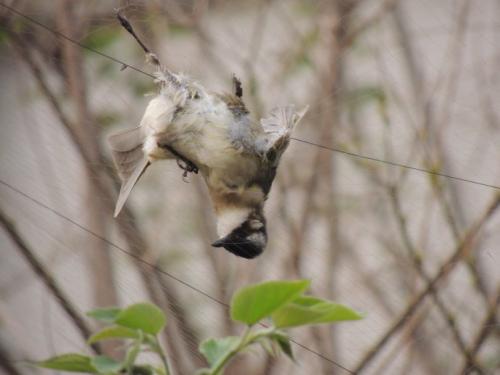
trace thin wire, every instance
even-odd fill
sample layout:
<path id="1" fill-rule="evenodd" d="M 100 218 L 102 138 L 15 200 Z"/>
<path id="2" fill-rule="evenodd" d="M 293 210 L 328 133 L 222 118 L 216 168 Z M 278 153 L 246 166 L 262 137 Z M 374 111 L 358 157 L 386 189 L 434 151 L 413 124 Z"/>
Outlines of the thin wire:
<path id="1" fill-rule="evenodd" d="M 100 240 L 119 251 L 150 267 L 154 270 L 174 280 L 194 291 L 227 308 L 231 307 L 228 304 L 212 296 L 206 292 L 175 276 L 156 265 L 148 262 L 139 256 L 125 249 L 106 238 L 91 230 L 53 208 L 45 204 L 14 186 L 0 178 L 0 184 L 1 184 L 32 202 L 74 225 L 83 231 Z M 291 341 L 305 350 L 342 369 L 351 374 L 355 373 L 339 363 L 321 353 L 314 350 L 290 338 Z"/>
<path id="2" fill-rule="evenodd" d="M 58 31 L 53 29 L 31 17 L 1 2 L 0 5 L 13 13 L 19 16 L 24 18 L 34 24 L 57 36 L 62 38 L 82 48 L 97 54 L 101 56 L 111 60 L 122 65 L 152 78 L 156 78 L 155 76 L 140 69 L 134 66 L 124 62 L 112 56 L 95 49 L 77 41 Z"/>
<path id="3" fill-rule="evenodd" d="M 149 266 L 156 271 L 176 281 L 215 302 L 229 309 L 230 305 L 212 296 L 206 292 L 188 283 L 157 266 L 146 261 L 137 255 L 130 252 L 117 245 L 111 241 L 87 228 L 75 221 L 20 190 L 8 183 L 0 179 L 0 183 L 38 205 L 76 226 L 80 229 L 97 238 L 114 248 L 122 252 L 140 262 Z M 88 50 L 122 65 L 152 78 L 156 77 L 132 65 L 126 63 L 114 57 L 87 46 L 73 39 L 58 31 L 54 30 L 34 19 L 1 2 L 0 5 L 12 12 L 26 19 L 36 25 L 84 49 Z M 290 338 L 290 341 L 307 351 L 332 364 L 340 368 L 349 373 L 354 374 L 353 372 L 339 363 L 312 349 Z"/>
<path id="4" fill-rule="evenodd" d="M 293 137 L 291 137 L 292 140 L 300 142 L 324 149 L 353 157 L 373 161 L 380 163 L 433 175 L 481 186 L 500 190 L 500 186 L 486 183 L 479 181 L 460 177 L 412 166 L 391 161 L 368 156 L 347 151 L 340 149 L 319 144 L 314 142 Z M 52 33 L 84 49 L 88 50 L 122 65 L 152 78 L 155 78 L 155 76 L 142 70 L 119 59 L 92 48 L 85 45 L 73 39 L 58 31 L 52 29 L 46 25 L 19 11 L 5 4 L 0 3 L 1 6 Z"/>
<path id="5" fill-rule="evenodd" d="M 19 194 L 23 196 L 27 199 L 71 223 L 86 232 L 99 239 L 118 250 L 130 256 L 138 261 L 151 267 L 155 270 L 169 277 L 193 290 L 222 305 L 229 307 L 226 303 L 218 299 L 180 279 L 166 271 L 163 270 L 159 267 L 146 261 L 139 256 L 117 245 L 106 238 L 87 228 L 81 224 L 68 217 L 24 192 L 5 181 L 0 179 L 0 183 Z"/>
<path id="6" fill-rule="evenodd" d="M 393 166 L 426 173 L 429 174 L 447 178 L 478 185 L 499 190 L 500 190 L 500 186 L 485 183 L 478 181 L 455 176 L 450 175 L 421 168 L 408 165 L 386 160 L 368 156 L 355 153 L 336 148 L 323 145 L 306 140 L 301 139 L 297 138 L 291 137 L 292 140 L 300 142 L 314 146 L 331 151 L 362 159 L 378 162 L 386 164 Z"/>

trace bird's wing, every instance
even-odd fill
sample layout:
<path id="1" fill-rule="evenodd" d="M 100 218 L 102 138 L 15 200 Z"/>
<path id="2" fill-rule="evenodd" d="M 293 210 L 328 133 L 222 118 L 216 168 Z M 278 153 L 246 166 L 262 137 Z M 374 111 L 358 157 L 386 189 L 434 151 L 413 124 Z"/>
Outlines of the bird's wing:
<path id="1" fill-rule="evenodd" d="M 127 130 L 111 135 L 108 139 L 115 164 L 122 183 L 118 200 L 115 209 L 114 217 L 118 215 L 129 195 L 132 189 L 148 166 L 149 162 L 142 148 L 144 137 L 141 130 L 141 126 L 133 129 Z"/>
<path id="2" fill-rule="evenodd" d="M 308 105 L 298 113 L 292 105 L 282 107 L 278 107 L 272 110 L 269 117 L 261 119 L 262 135 L 257 140 L 257 150 L 266 160 L 273 164 L 277 164 L 281 155 L 288 146 L 291 134 L 294 128 L 302 118 L 308 110 Z"/>

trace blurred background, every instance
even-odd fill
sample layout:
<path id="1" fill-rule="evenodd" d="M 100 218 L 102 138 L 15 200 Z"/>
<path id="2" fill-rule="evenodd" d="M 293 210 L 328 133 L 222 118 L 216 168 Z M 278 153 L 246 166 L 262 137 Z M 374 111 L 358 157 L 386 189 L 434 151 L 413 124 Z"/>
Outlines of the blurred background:
<path id="1" fill-rule="evenodd" d="M 75 1 L 3 0 L 0 10 L 0 224 L 0 370 L 7 374 L 55 373 L 26 367 L 20 360 L 45 358 L 61 352 L 86 351 L 84 336 L 97 328 L 83 313 L 97 306 L 124 305 L 143 300 L 153 301 L 167 311 L 170 320 L 163 339 L 176 374 L 190 374 L 205 364 L 195 348 L 201 339 L 238 333 L 242 328 L 229 322 L 226 306 L 235 290 L 248 283 L 281 278 L 311 278 L 313 293 L 348 305 L 366 314 L 365 320 L 291 331 L 297 364 L 284 357 L 270 358 L 260 349 L 243 355 L 229 367 L 228 374 L 500 374 L 500 336 L 498 306 L 500 295 L 500 107 L 497 100 L 500 94 L 500 2 L 493 0 L 443 0 L 231 1 L 227 0 Z M 117 193 L 117 182 L 105 136 L 137 125 L 156 87 L 150 77 L 62 38 L 34 23 L 39 22 L 85 45 L 149 73 L 153 72 L 136 42 L 118 25 L 113 10 L 121 6 L 138 33 L 168 68 L 188 74 L 214 91 L 230 91 L 233 72 L 242 80 L 245 101 L 257 120 L 275 106 L 290 103 L 311 107 L 283 158 L 266 207 L 270 241 L 264 254 L 250 262 L 209 246 L 216 237 L 213 212 L 201 176 L 190 176 L 187 184 L 175 162 L 158 163 L 146 172 L 118 220 L 111 217 Z M 124 349 L 111 343 L 103 349 L 115 357 Z M 403 168 L 396 163 L 423 169 L 432 173 Z M 453 175 L 473 182 L 437 176 Z M 31 18 L 22 18 L 5 4 Z"/>

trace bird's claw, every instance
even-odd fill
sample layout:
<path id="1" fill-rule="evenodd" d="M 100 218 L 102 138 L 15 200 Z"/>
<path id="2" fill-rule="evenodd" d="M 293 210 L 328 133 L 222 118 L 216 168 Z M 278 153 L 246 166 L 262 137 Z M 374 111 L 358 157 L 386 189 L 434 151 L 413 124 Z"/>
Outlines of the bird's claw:
<path id="1" fill-rule="evenodd" d="M 178 166 L 184 171 L 183 174 L 183 178 L 184 182 L 188 182 L 186 179 L 189 173 L 191 173 L 198 174 L 199 170 L 199 169 L 195 164 L 175 150 L 174 148 L 169 145 L 165 144 L 159 144 L 158 142 L 158 146 L 167 150 L 176 157 L 176 161 Z"/>
<path id="2" fill-rule="evenodd" d="M 187 183 L 188 182 L 187 178 L 189 172 L 190 173 L 198 174 L 199 170 L 197 166 L 193 163 L 190 161 L 186 159 L 177 159 L 177 165 L 184 171 L 183 174 L 183 181 Z"/>

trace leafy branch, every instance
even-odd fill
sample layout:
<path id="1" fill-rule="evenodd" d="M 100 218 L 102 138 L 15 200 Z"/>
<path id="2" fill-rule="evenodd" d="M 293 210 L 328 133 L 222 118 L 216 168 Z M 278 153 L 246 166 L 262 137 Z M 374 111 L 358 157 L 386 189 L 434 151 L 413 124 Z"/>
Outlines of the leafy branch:
<path id="1" fill-rule="evenodd" d="M 273 357 L 282 352 L 294 361 L 290 339 L 284 329 L 302 326 L 361 319 L 362 315 L 343 305 L 319 298 L 303 294 L 311 283 L 307 280 L 296 281 L 271 281 L 247 286 L 236 292 L 231 302 L 230 311 L 232 320 L 246 325 L 244 332 L 239 336 L 230 336 L 222 338 L 210 338 L 201 343 L 199 349 L 206 359 L 209 367 L 197 370 L 197 375 L 222 375 L 225 368 L 237 355 L 244 352 L 252 345 L 259 345 Z M 87 341 L 89 345 L 106 340 L 125 340 L 127 349 L 125 357 L 121 362 L 103 355 L 91 357 L 75 353 L 69 353 L 53 357 L 43 361 L 31 362 L 35 366 L 62 371 L 109 375 L 115 374 L 142 375 L 172 375 L 168 357 L 158 339 L 158 335 L 166 325 L 167 320 L 165 314 L 154 304 L 144 302 L 131 305 L 124 309 L 114 307 L 93 310 L 87 313 L 88 316 L 107 324 L 104 328 L 90 336 Z M 155 353 L 163 366 L 154 366 L 150 364 L 138 364 L 137 360 L 142 352 Z"/>

